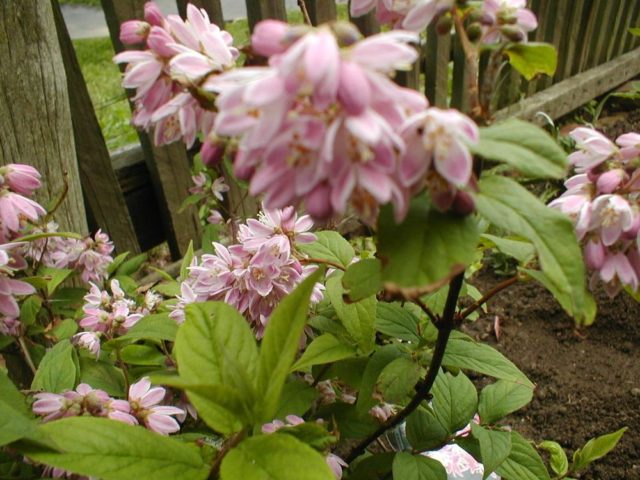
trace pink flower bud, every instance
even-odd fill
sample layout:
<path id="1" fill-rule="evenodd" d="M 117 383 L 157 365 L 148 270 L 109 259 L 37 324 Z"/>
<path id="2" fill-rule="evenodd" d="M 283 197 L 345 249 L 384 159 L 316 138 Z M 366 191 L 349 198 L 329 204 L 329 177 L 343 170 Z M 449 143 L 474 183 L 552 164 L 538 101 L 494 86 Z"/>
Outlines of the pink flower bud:
<path id="1" fill-rule="evenodd" d="M 597 180 L 596 184 L 598 192 L 607 194 L 612 192 L 617 189 L 620 184 L 625 181 L 627 176 L 624 170 L 620 169 L 614 169 L 600 175 Z"/>
<path id="2" fill-rule="evenodd" d="M 121 42 L 126 45 L 134 45 L 145 41 L 149 33 L 151 26 L 147 22 L 136 20 L 130 20 L 121 24 L 119 37 Z"/>
<path id="3" fill-rule="evenodd" d="M 4 180 L 12 190 L 23 195 L 30 196 L 33 194 L 36 189 L 40 188 L 41 184 L 40 180 L 41 176 L 39 172 L 34 167 L 23 164 L 9 164 L 5 166 Z"/>
<path id="4" fill-rule="evenodd" d="M 289 47 L 285 42 L 285 38 L 290 27 L 287 23 L 275 20 L 265 20 L 258 23 L 255 27 L 251 38 L 251 42 L 253 50 L 260 55 L 268 57 L 272 55 L 284 52 Z"/>
<path id="5" fill-rule="evenodd" d="M 601 268 L 604 262 L 605 256 L 605 249 L 598 237 L 596 237 L 587 241 L 584 248 L 584 253 L 586 262 L 589 267 L 596 270 Z"/>
<path id="6" fill-rule="evenodd" d="M 164 24 L 164 17 L 160 9 L 157 4 L 153 1 L 147 1 L 144 6 L 144 19 L 152 25 L 161 26 Z"/>
<path id="7" fill-rule="evenodd" d="M 219 164 L 224 156 L 225 150 L 225 146 L 218 143 L 210 142 L 209 140 L 205 140 L 202 145 L 200 152 L 202 162 L 208 167 L 212 167 Z"/>

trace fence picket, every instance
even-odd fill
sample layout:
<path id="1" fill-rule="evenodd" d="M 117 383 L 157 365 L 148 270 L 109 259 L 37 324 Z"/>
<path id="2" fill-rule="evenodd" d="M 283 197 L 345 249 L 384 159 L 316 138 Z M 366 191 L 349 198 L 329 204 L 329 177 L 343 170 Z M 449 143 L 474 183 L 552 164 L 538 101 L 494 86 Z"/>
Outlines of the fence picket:
<path id="1" fill-rule="evenodd" d="M 69 97 L 78 166 L 86 206 L 95 224 L 107 232 L 113 241 L 118 252 L 128 251 L 132 253 L 139 253 L 140 249 L 136 233 L 123 194 L 116 177 L 105 141 L 100 128 L 90 96 L 57 0 L 52 2 L 57 33 L 67 78 L 68 91 L 73 93 Z"/>
<path id="2" fill-rule="evenodd" d="M 247 16 L 250 30 L 253 30 L 255 24 L 264 19 L 274 19 L 286 21 L 287 18 L 284 0 L 246 0 Z"/>
<path id="3" fill-rule="evenodd" d="M 337 17 L 337 8 L 334 0 L 301 0 L 305 2 L 309 15 L 311 21 L 313 25 L 317 25 L 335 20 Z"/>
<path id="4" fill-rule="evenodd" d="M 211 21 L 222 28 L 224 24 L 224 19 L 222 7 L 220 0 L 177 0 L 177 4 L 179 13 L 183 18 L 186 16 L 187 5 L 190 3 L 199 8 L 205 9 Z"/>
<path id="5" fill-rule="evenodd" d="M 145 160 L 156 195 L 159 201 L 163 224 L 172 256 L 176 258 L 183 256 L 186 251 L 191 240 L 197 243 L 200 236 L 199 222 L 196 212 L 189 211 L 178 213 L 179 208 L 191 185 L 189 160 L 184 145 L 180 143 L 176 143 L 161 147 L 156 147 L 145 132 L 139 132 L 139 137 L 145 156 Z M 116 51 L 121 51 L 124 47 L 119 39 L 119 25 L 125 20 L 142 17 L 144 0 L 102 0 L 102 4 L 113 45 Z"/>

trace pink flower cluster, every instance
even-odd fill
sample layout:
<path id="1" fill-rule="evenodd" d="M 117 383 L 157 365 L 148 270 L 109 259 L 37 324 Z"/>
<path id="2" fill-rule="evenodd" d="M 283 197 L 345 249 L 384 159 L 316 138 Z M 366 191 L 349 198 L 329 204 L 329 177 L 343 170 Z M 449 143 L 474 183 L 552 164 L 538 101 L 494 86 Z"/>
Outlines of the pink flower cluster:
<path id="1" fill-rule="evenodd" d="M 430 24 L 454 8 L 455 0 L 352 0 L 350 4 L 350 12 L 352 17 L 359 17 L 375 9 L 377 19 L 381 24 L 413 31 L 421 32 Z M 478 14 L 482 28 L 482 43 L 495 43 L 499 41 L 526 41 L 528 32 L 535 30 L 538 25 L 536 17 L 526 6 L 526 0 L 484 0 L 479 9 Z"/>
<path id="2" fill-rule="evenodd" d="M 30 242 L 25 251 L 25 256 L 35 262 L 53 268 L 69 268 L 78 272 L 85 283 L 98 282 L 104 281 L 108 275 L 107 268 L 113 262 L 112 253 L 115 247 L 107 234 L 98 229 L 93 238 L 89 236 L 81 240 L 65 237 L 51 237 Z M 58 225 L 54 222 L 49 222 L 43 228 L 34 228 L 33 233 L 47 232 L 54 233 L 58 231 Z"/>
<path id="3" fill-rule="evenodd" d="M 189 269 L 189 276 L 182 284 L 178 303 L 170 314 L 178 323 L 184 321 L 184 307 L 190 303 L 212 300 L 223 301 L 233 306 L 249 320 L 257 335 L 261 337 L 270 315 L 276 305 L 317 267 L 309 265 L 305 267 L 295 255 L 296 244 L 313 242 L 316 237 L 308 231 L 313 225 L 308 215 L 298 218 L 294 209 L 289 207 L 282 210 L 265 210 L 257 219 L 251 219 L 239 226 L 238 243 L 227 247 L 215 242 L 215 254 L 203 254 L 199 263 L 196 258 Z M 317 303 L 322 297 L 321 286 L 317 285 L 311 300 Z"/>
<path id="4" fill-rule="evenodd" d="M 26 261 L 18 252 L 22 246 L 20 242 L 0 244 L 0 334 L 11 336 L 18 336 L 22 333 L 19 319 L 20 313 L 20 309 L 15 297 L 35 293 L 35 288 L 31 285 L 23 281 L 11 278 L 14 273 L 26 267 Z"/>
<path id="5" fill-rule="evenodd" d="M 613 297 L 624 287 L 637 293 L 640 279 L 640 161 L 640 133 L 629 133 L 619 136 L 614 143 L 600 133 L 590 128 L 580 127 L 569 133 L 576 142 L 578 149 L 568 157 L 578 173 L 566 181 L 567 191 L 550 203 L 550 207 L 556 208 L 570 216 L 574 222 L 577 235 L 583 245 L 586 263 L 593 274 L 591 280 L 592 288 L 601 279 L 607 293 Z"/>
<path id="6" fill-rule="evenodd" d="M 4 243 L 16 238 L 27 221 L 34 222 L 46 213 L 45 209 L 39 204 L 29 197 L 33 196 L 35 190 L 41 186 L 40 173 L 34 168 L 28 165 L 20 164 L 9 164 L 0 168 L 0 242 Z"/>
<path id="7" fill-rule="evenodd" d="M 111 295 L 107 289 L 101 290 L 97 285 L 92 284 L 89 292 L 84 298 L 86 303 L 83 307 L 84 316 L 79 323 L 86 331 L 75 334 L 73 340 L 77 345 L 88 350 L 98 358 L 100 351 L 100 340 L 103 335 L 108 339 L 124 334 L 140 320 L 154 311 L 161 301 L 161 297 L 151 290 L 147 291 L 140 303 L 126 296 L 120 285 L 118 280 L 114 279 L 110 283 Z"/>
<path id="8" fill-rule="evenodd" d="M 219 93 L 217 104 L 219 111 L 215 125 L 217 134 L 240 138 L 234 165 L 236 176 L 249 181 L 249 190 L 252 195 L 263 195 L 266 208 L 279 208 L 304 202 L 306 210 L 314 218 L 325 219 L 335 214 L 344 214 L 350 205 L 367 221 L 374 223 L 380 204 L 393 203 L 398 220 L 406 214 L 410 195 L 423 188 L 426 176 L 434 176 L 427 186 L 446 184 L 446 191 L 466 187 L 471 175 L 471 157 L 465 145 L 477 141 L 477 129 L 471 121 L 456 111 L 425 110 L 428 101 L 421 93 L 395 85 L 388 77 L 393 71 L 409 67 L 419 55 L 410 44 L 419 40 L 412 32 L 393 31 L 361 39 L 354 25 L 339 23 L 314 29 L 289 26 L 281 22 L 269 20 L 256 25 L 251 44 L 255 52 L 269 57 L 269 66 L 239 69 L 214 77 L 203 87 Z"/>
<path id="9" fill-rule="evenodd" d="M 270 434 L 275 432 L 282 428 L 294 427 L 305 423 L 304 419 L 295 415 L 287 415 L 284 421 L 276 419 L 269 423 L 262 425 L 262 432 L 265 434 Z M 342 478 L 343 468 L 348 467 L 348 464 L 340 457 L 330 452 L 326 456 L 326 463 L 334 474 L 336 479 L 339 480 Z M 322 419 L 317 422 L 322 424 Z"/>
<path id="10" fill-rule="evenodd" d="M 144 21 L 133 20 L 122 23 L 120 38 L 125 45 L 144 45 L 145 50 L 129 50 L 114 56 L 115 63 L 128 63 L 123 80 L 123 86 L 137 91 L 134 97 L 135 109 L 132 122 L 135 126 L 148 130 L 154 129 L 154 140 L 158 146 L 182 139 L 191 148 L 199 131 L 204 137 L 201 152 L 203 160 L 207 165 L 220 159 L 220 148 L 215 137 L 210 135 L 215 115 L 211 108 L 215 97 L 201 89 L 202 83 L 211 76 L 233 67 L 240 52 L 232 46 L 233 39 L 230 34 L 211 23 L 206 11 L 189 4 L 187 8 L 187 20 L 175 15 L 163 16 L 155 2 L 146 2 L 144 9 Z"/>
<path id="11" fill-rule="evenodd" d="M 186 414 L 183 410 L 176 407 L 159 405 L 166 398 L 166 390 L 161 387 L 152 387 L 149 378 L 145 377 L 130 386 L 127 400 L 112 399 L 104 390 L 94 389 L 86 384 L 79 384 L 75 391 L 68 391 L 62 394 L 48 393 L 44 392 L 35 394 L 32 409 L 35 414 L 43 417 L 43 421 L 50 421 L 65 417 L 86 415 L 97 417 L 105 417 L 133 425 L 142 424 L 148 429 L 163 435 L 174 433 L 180 430 L 180 426 L 174 417 Z"/>
<path id="12" fill-rule="evenodd" d="M 423 30 L 437 18 L 441 15 L 451 10 L 455 4 L 455 0 L 405 0 L 401 1 L 395 0 L 351 0 L 350 5 L 350 13 L 352 17 L 359 17 L 375 9 L 377 18 L 380 24 L 419 32 Z"/>

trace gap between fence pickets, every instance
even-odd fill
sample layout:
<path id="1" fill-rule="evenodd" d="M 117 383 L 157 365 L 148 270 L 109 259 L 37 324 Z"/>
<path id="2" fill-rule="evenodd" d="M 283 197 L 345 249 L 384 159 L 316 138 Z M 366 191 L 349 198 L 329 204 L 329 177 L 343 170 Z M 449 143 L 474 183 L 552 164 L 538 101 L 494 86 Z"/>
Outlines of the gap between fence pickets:
<path id="1" fill-rule="evenodd" d="M 621 85 L 627 81 L 640 74 L 640 47 L 639 47 L 615 59 L 564 80 L 515 104 L 496 112 L 494 120 L 503 120 L 510 117 L 515 117 L 541 125 L 546 123 L 545 118 L 538 112 L 544 112 L 554 120 L 578 108 L 593 99 Z"/>

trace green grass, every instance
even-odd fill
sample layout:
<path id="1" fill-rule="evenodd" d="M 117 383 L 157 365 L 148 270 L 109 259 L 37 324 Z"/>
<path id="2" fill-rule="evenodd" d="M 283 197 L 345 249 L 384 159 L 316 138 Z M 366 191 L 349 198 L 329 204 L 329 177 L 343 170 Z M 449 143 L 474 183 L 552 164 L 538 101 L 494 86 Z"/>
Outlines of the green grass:
<path id="1" fill-rule="evenodd" d="M 60 5 L 61 4 L 78 5 L 82 5 L 96 7 L 101 7 L 101 1 L 99 0 L 59 0 Z"/>
<path id="2" fill-rule="evenodd" d="M 112 151 L 138 141 L 135 129 L 130 125 L 131 113 L 124 91 L 121 86 L 121 75 L 119 69 L 112 61 L 114 53 L 110 39 L 106 38 L 80 39 L 73 42 L 84 77 L 108 148 Z M 239 19 L 228 23 L 225 28 L 234 38 L 235 45 L 246 45 L 249 40 L 249 31 L 247 19 Z M 302 14 L 297 10 L 288 11 L 288 22 L 294 24 L 299 24 L 303 22 Z M 99 0 L 62 0 L 62 3 L 89 4 L 99 4 Z M 348 18 L 346 5 L 338 5 L 338 18 L 343 19 Z"/>

